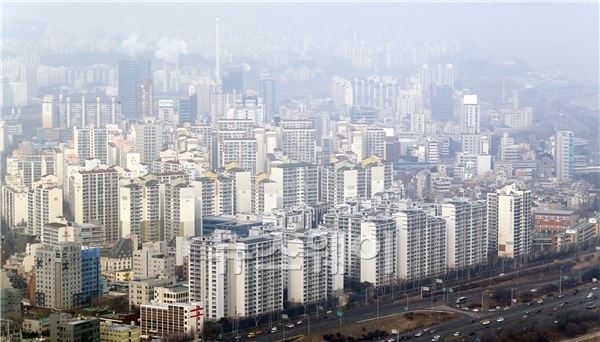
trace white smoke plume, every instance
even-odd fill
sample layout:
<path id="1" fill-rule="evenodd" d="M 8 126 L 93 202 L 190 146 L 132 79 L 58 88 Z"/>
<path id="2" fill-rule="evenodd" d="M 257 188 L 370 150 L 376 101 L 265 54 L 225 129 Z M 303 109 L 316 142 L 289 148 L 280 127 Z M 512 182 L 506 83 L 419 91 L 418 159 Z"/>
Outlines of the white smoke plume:
<path id="1" fill-rule="evenodd" d="M 162 37 L 159 41 L 158 45 L 159 47 L 155 52 L 155 56 L 159 59 L 168 62 L 172 63 L 176 61 L 178 55 L 188 55 L 188 44 L 183 40 L 176 38 Z"/>
<path id="2" fill-rule="evenodd" d="M 133 57 L 138 55 L 142 53 L 146 50 L 146 46 L 144 42 L 140 41 L 140 35 L 136 33 L 131 33 L 121 44 L 121 50 L 128 54 L 129 56 Z"/>

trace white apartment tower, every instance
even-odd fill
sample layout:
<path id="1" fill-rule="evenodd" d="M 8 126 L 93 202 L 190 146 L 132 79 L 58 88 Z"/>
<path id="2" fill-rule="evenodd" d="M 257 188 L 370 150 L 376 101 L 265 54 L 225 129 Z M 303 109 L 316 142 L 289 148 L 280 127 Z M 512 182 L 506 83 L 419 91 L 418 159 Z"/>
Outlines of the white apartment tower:
<path id="1" fill-rule="evenodd" d="M 254 175 L 256 175 L 257 165 L 257 139 L 238 138 L 238 139 L 232 138 L 234 139 L 223 139 L 219 145 L 219 167 L 224 167 L 234 162 L 238 167 L 250 172 Z"/>
<path id="2" fill-rule="evenodd" d="M 98 168 L 97 169 L 86 171 L 79 171 L 74 173 L 71 192 L 71 206 L 76 223 L 99 223 L 104 227 L 106 236 L 106 242 L 110 244 L 114 243 L 120 238 L 119 227 L 119 171 L 113 168 L 108 168 L 104 169 Z"/>
<path id="3" fill-rule="evenodd" d="M 251 317 L 283 309 L 283 299 L 282 240 L 281 236 L 261 235 L 238 239 L 234 236 L 217 230 L 211 237 L 195 238 L 190 246 L 189 283 L 190 301 L 196 301 L 205 303 L 205 318 L 217 320 L 223 317 Z"/>
<path id="4" fill-rule="evenodd" d="M 511 258 L 524 256 L 531 252 L 532 242 L 532 196 L 530 190 L 520 190 L 514 183 L 505 186 L 494 193 L 488 193 L 487 198 L 488 244 L 490 253 L 497 253 L 498 256 Z"/>
<path id="5" fill-rule="evenodd" d="M 321 302 L 326 300 L 332 295 L 343 289 L 344 257 L 344 235 L 341 231 L 322 229 L 292 233 L 286 238 L 287 262 L 287 279 L 288 301 L 295 303 L 308 304 Z"/>
<path id="6" fill-rule="evenodd" d="M 166 241 L 170 241 L 176 236 L 183 236 L 190 237 L 195 235 L 195 192 L 193 187 L 183 178 L 177 178 L 165 185 L 164 218 L 164 236 Z"/>
<path id="7" fill-rule="evenodd" d="M 271 166 L 271 178 L 277 185 L 277 194 L 282 200 L 282 208 L 287 208 L 300 205 L 312 205 L 318 201 L 318 187 L 319 183 L 318 173 L 318 169 L 316 165 L 303 162 L 299 163 L 289 163 Z"/>
<path id="8" fill-rule="evenodd" d="M 298 120 L 290 121 L 281 121 L 281 130 L 282 152 L 292 160 L 297 162 L 316 163 L 316 132 L 310 121 Z"/>
<path id="9" fill-rule="evenodd" d="M 466 134 L 480 134 L 480 108 L 478 102 L 477 95 L 463 95 L 463 103 L 460 122 L 461 128 L 461 133 Z"/>
<path id="10" fill-rule="evenodd" d="M 391 217 L 372 217 L 361 223 L 360 242 L 360 282 L 368 282 L 372 284 L 376 287 L 383 285 L 390 284 L 396 280 L 396 271 L 397 267 L 396 262 L 397 246 L 396 231 L 396 222 Z"/>
<path id="11" fill-rule="evenodd" d="M 163 237 L 163 233 L 160 228 L 163 226 L 164 184 L 161 184 L 154 175 L 149 174 L 143 177 L 135 178 L 131 183 L 123 185 L 119 188 L 120 193 L 119 210 L 119 229 L 121 238 L 125 238 L 135 233 L 143 242 L 150 241 L 160 241 Z"/>
<path id="12" fill-rule="evenodd" d="M 429 215 L 424 210 L 417 208 L 403 209 L 394 215 L 397 226 L 398 251 L 397 258 L 398 266 L 397 270 L 399 279 L 417 279 L 440 274 L 446 272 L 446 232 L 444 218 Z"/>
<path id="13" fill-rule="evenodd" d="M 56 176 L 49 175 L 42 178 L 40 181 L 36 182 L 28 194 L 28 220 L 27 222 L 29 234 L 41 236 L 42 227 L 48 222 L 52 222 L 57 218 L 63 216 L 63 193 L 61 188 L 57 186 L 57 181 Z"/>
<path id="14" fill-rule="evenodd" d="M 483 263 L 487 260 L 487 207 L 485 201 L 472 201 L 465 199 L 454 199 L 442 204 L 441 210 L 442 216 L 446 223 L 446 250 L 447 266 L 450 268 L 462 268 Z"/>
<path id="15" fill-rule="evenodd" d="M 108 136 L 107 129 L 103 128 L 96 128 L 96 124 L 92 123 L 85 127 L 73 127 L 73 140 L 75 153 L 80 161 L 84 161 L 90 159 L 99 159 L 102 164 L 107 164 Z"/>
<path id="16" fill-rule="evenodd" d="M 565 131 L 558 131 L 555 136 L 555 148 L 554 152 L 556 177 L 561 181 L 571 180 L 574 175 L 574 161 L 573 132 Z"/>
<path id="17" fill-rule="evenodd" d="M 163 126 L 161 122 L 150 120 L 145 120 L 147 121 L 135 123 L 135 138 L 136 150 L 141 154 L 141 163 L 148 166 L 151 166 L 153 161 L 159 158 L 160 152 L 162 150 L 164 142 L 163 131 Z"/>

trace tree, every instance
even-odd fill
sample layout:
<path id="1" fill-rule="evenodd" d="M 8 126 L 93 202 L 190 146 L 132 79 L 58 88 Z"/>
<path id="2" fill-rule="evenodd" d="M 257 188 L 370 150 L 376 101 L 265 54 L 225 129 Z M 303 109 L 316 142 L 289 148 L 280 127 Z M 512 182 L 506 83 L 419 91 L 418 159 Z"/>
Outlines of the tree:
<path id="1" fill-rule="evenodd" d="M 596 268 L 592 268 L 584 272 L 581 277 L 583 281 L 591 281 L 593 277 L 594 278 L 600 278 L 600 267 L 594 267 Z"/>

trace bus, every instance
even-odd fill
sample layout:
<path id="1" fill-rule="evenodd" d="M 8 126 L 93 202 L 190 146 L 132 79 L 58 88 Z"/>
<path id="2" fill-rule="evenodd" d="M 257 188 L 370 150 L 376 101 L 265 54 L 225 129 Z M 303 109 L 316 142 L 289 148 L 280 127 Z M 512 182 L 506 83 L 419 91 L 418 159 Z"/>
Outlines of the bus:
<path id="1" fill-rule="evenodd" d="M 464 302 L 468 299 L 465 297 L 461 297 L 456 300 L 456 304 L 459 304 Z"/>

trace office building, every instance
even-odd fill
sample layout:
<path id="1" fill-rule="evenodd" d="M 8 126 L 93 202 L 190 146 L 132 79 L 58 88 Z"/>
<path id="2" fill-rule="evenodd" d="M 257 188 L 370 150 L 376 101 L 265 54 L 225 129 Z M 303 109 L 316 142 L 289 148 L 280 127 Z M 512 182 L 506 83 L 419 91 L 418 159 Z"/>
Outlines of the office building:
<path id="1" fill-rule="evenodd" d="M 134 307 L 140 307 L 141 305 L 148 304 L 152 302 L 154 298 L 154 288 L 156 287 L 173 285 L 177 281 L 173 278 L 162 278 L 135 278 L 129 281 L 129 305 L 130 309 Z"/>
<path id="2" fill-rule="evenodd" d="M 185 283 L 179 283 L 172 285 L 158 286 L 154 287 L 154 296 L 153 303 L 160 304 L 185 303 L 189 303 L 189 290 Z"/>
<path id="3" fill-rule="evenodd" d="M 203 323 L 203 307 L 197 303 L 175 303 L 171 304 L 144 304 L 140 306 L 140 326 L 142 335 L 147 336 L 165 337 L 181 335 L 193 336 L 197 339 L 201 335 Z"/>
<path id="4" fill-rule="evenodd" d="M 51 246 L 47 245 L 37 250 L 35 262 L 35 305 L 37 306 L 61 310 L 66 310 L 79 307 L 82 303 L 82 297 L 81 244 L 73 242 L 63 242 L 55 246 Z"/>
<path id="5" fill-rule="evenodd" d="M 81 294 L 80 299 L 82 304 L 89 304 L 94 299 L 102 296 L 103 292 L 101 273 L 101 249 L 98 247 L 81 247 Z"/>
<path id="6" fill-rule="evenodd" d="M 135 278 L 145 278 L 168 277 L 174 276 L 175 272 L 175 256 L 169 253 L 165 242 L 146 242 L 142 244 L 142 249 L 133 249 L 132 260 L 132 269 Z"/>
<path id="7" fill-rule="evenodd" d="M 138 108 L 139 101 L 138 97 L 140 94 L 139 89 L 147 79 L 152 78 L 151 63 L 150 59 L 142 57 L 138 57 L 136 58 L 132 58 L 120 60 L 118 64 L 118 95 L 121 105 L 121 109 L 123 117 L 128 120 L 135 120 L 139 118 L 140 108 Z"/>
<path id="8" fill-rule="evenodd" d="M 89 318 L 73 317 L 68 314 L 55 313 L 50 315 L 50 340 L 53 342 L 78 342 L 83 341 L 96 342 L 100 342 L 100 320 L 97 318 Z"/>
<path id="9" fill-rule="evenodd" d="M 117 324 L 110 321 L 104 321 L 100 323 L 100 340 L 104 342 L 139 342 L 141 337 L 141 329 L 139 326 L 122 324 Z"/>
<path id="10" fill-rule="evenodd" d="M 432 94 L 431 100 L 432 118 L 436 121 L 444 122 L 451 121 L 455 121 L 454 110 L 454 106 L 453 91 L 451 87 L 446 85 L 439 85 L 434 87 Z"/>
<path id="11" fill-rule="evenodd" d="M 277 91 L 276 80 L 268 75 L 261 75 L 260 81 L 260 94 L 263 99 L 265 106 L 265 115 L 268 122 L 272 120 L 274 114 L 278 114 L 277 95 Z"/>

